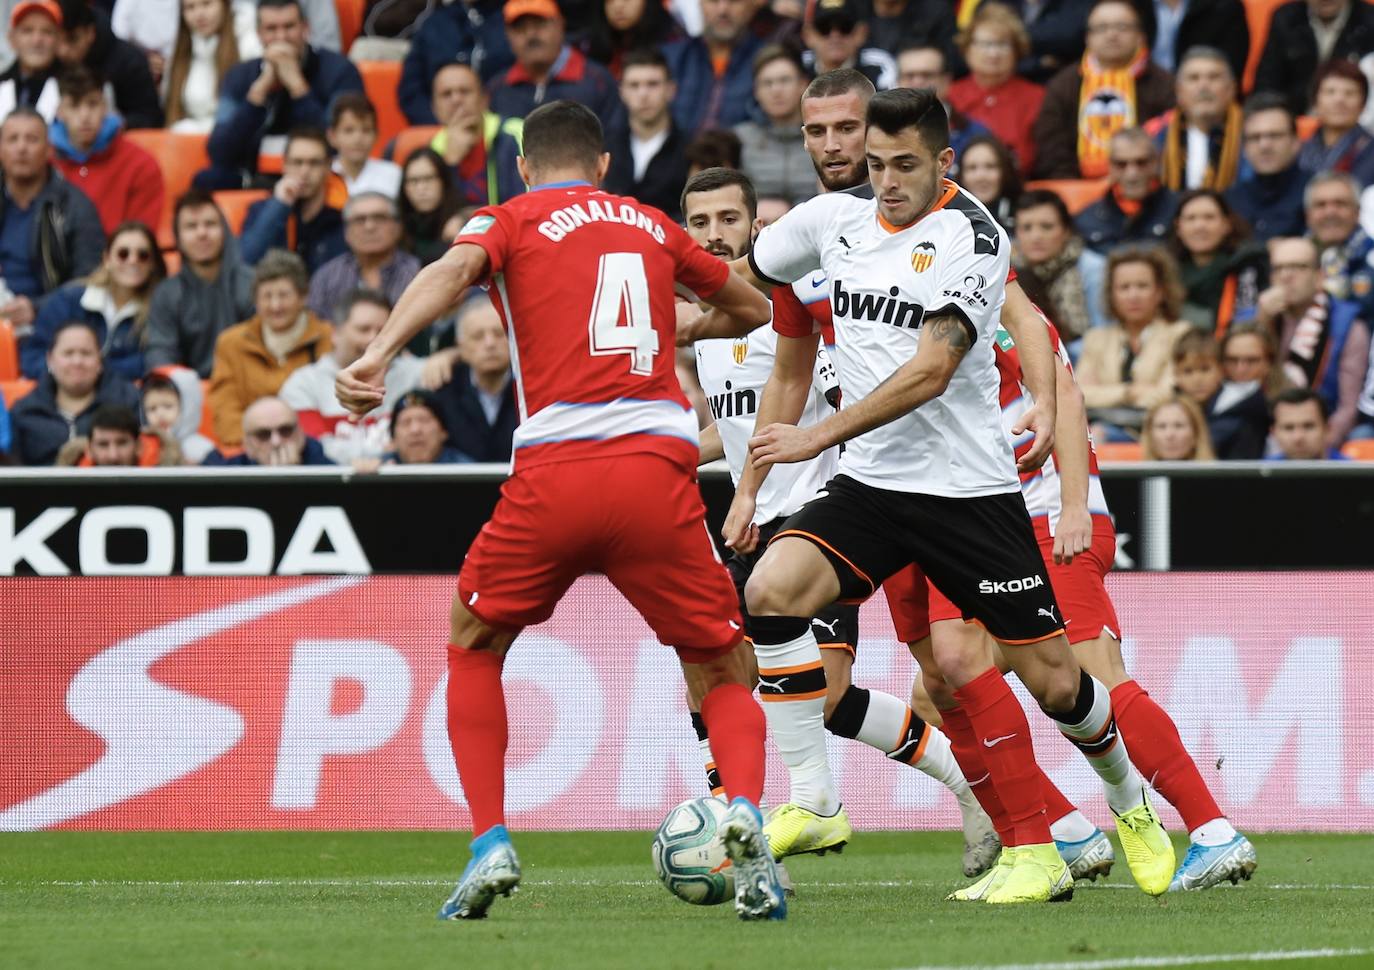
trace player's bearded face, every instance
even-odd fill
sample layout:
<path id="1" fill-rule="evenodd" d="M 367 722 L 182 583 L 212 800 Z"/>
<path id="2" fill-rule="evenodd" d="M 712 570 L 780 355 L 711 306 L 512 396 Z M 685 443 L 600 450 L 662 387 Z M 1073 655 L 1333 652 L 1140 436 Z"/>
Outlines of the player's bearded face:
<path id="1" fill-rule="evenodd" d="M 742 192 L 737 186 L 728 186 L 714 191 L 689 194 L 686 201 L 686 228 L 689 235 L 709 253 L 727 261 L 737 259 L 750 251 L 752 238 L 752 226 Z"/>
<path id="2" fill-rule="evenodd" d="M 932 152 L 914 128 L 907 128 L 892 136 L 873 126 L 867 134 L 867 161 L 871 182 L 881 215 L 891 224 L 897 226 L 910 225 L 928 212 L 939 195 L 942 180 L 948 171 L 954 153 L 947 148 L 938 153 Z"/>
<path id="3" fill-rule="evenodd" d="M 865 105 L 857 93 L 849 93 L 833 97 L 804 99 L 801 103 L 804 143 L 825 191 L 840 191 L 862 184 L 867 177 L 867 165 L 864 157 Z"/>

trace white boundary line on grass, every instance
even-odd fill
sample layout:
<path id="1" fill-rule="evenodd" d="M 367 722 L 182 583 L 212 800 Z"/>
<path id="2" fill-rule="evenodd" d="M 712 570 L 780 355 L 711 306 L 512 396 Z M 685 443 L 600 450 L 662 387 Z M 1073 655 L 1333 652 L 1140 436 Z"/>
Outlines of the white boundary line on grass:
<path id="1" fill-rule="evenodd" d="M 378 887 L 417 887 L 452 886 L 453 878 L 431 878 L 392 879 L 360 877 L 343 878 L 266 878 L 258 879 L 138 880 L 99 879 L 83 880 L 0 880 L 0 888 L 161 887 L 335 887 L 369 886 Z M 941 889 L 946 883 L 891 880 L 857 880 L 853 881 L 811 881 L 798 883 L 799 888 L 908 888 Z M 657 885 L 657 880 L 524 880 L 521 884 L 527 887 L 632 887 Z M 1342 884 L 1296 883 L 1262 884 L 1250 883 L 1255 890 L 1300 891 L 1374 891 L 1374 884 Z M 1134 885 L 1122 883 L 1081 886 L 1085 891 L 1112 890 L 1138 891 Z M 1247 887 L 1224 885 L 1215 888 L 1230 891 L 1241 891 Z"/>
<path id="2" fill-rule="evenodd" d="M 905 970 L 1132 970 L 1136 968 L 1160 968 L 1231 963 L 1261 963 L 1374 955 L 1374 949 L 1365 948 L 1351 949 L 1324 949 L 1280 951 L 1255 951 L 1247 953 L 1157 956 L 1148 956 L 1079 961 L 1049 962 L 1018 964 L 993 964 L 977 966 L 926 966 L 910 968 Z"/>

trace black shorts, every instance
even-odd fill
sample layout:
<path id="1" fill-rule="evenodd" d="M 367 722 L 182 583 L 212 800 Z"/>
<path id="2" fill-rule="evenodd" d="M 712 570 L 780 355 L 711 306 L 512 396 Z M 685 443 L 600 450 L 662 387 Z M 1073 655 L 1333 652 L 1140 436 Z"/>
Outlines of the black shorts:
<path id="1" fill-rule="evenodd" d="M 858 604 L 836 603 L 829 606 L 812 619 L 812 628 L 821 649 L 841 649 L 855 655 L 858 636 Z M 750 619 L 745 602 L 745 584 L 774 534 L 788 521 L 780 518 L 760 526 L 760 540 L 754 551 L 745 555 L 734 553 L 725 563 L 735 585 L 747 635 L 751 637 Z"/>
<path id="2" fill-rule="evenodd" d="M 953 498 L 878 489 L 841 474 L 831 479 L 821 493 L 788 519 L 773 537 L 798 536 L 814 543 L 831 563 L 840 581 L 840 602 L 859 603 L 871 596 L 886 578 L 913 562 L 960 610 L 964 619 L 980 623 L 999 641 L 1010 644 L 1038 642 L 1063 632 L 1062 620 L 1021 492 L 966 498 Z"/>

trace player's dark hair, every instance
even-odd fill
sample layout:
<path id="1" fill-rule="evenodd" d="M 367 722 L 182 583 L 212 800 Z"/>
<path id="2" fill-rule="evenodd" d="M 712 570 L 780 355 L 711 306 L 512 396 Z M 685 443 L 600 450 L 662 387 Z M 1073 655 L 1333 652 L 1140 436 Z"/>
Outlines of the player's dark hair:
<path id="1" fill-rule="evenodd" d="M 335 321 L 340 324 L 347 320 L 354 308 L 360 305 L 368 305 L 376 307 L 389 314 L 394 307 L 384 294 L 375 289 L 364 287 L 357 287 L 346 294 L 338 306 L 335 315 Z"/>
<path id="2" fill-rule="evenodd" d="M 1280 392 L 1274 399 L 1271 414 L 1276 418 L 1278 405 L 1283 404 L 1298 406 L 1311 402 L 1316 402 L 1324 424 L 1329 418 L 1329 410 L 1326 403 L 1322 397 L 1310 388 L 1296 387 L 1290 387 Z"/>
<path id="3" fill-rule="evenodd" d="M 839 68 L 819 75 L 813 79 L 802 94 L 802 100 L 843 96 L 850 93 L 857 93 L 865 104 L 874 96 L 876 90 L 871 80 L 858 70 L 851 68 Z"/>
<path id="4" fill-rule="evenodd" d="M 524 121 L 522 151 L 528 165 L 541 170 L 565 168 L 581 168 L 590 173 L 595 171 L 599 159 L 605 149 L 601 123 L 595 114 L 585 106 L 572 100 L 562 99 L 541 106 L 529 114 Z"/>
<path id="5" fill-rule="evenodd" d="M 949 147 L 949 123 L 947 113 L 940 99 L 929 89 L 910 89 L 898 88 L 877 93 L 869 100 L 866 112 L 866 124 L 893 136 L 908 128 L 915 128 L 924 144 L 935 154 Z"/>
<path id="6" fill-rule="evenodd" d="M 661 69 L 665 77 L 671 82 L 672 74 L 668 62 L 661 52 L 653 48 L 636 48 L 626 53 L 621 62 L 621 78 L 630 67 L 652 67 Z"/>
<path id="7" fill-rule="evenodd" d="M 93 414 L 91 426 L 92 437 L 96 429 L 125 432 L 137 440 L 140 430 L 137 417 L 131 409 L 123 405 L 105 404 L 98 407 Z"/>
<path id="8" fill-rule="evenodd" d="M 58 75 L 57 82 L 60 97 L 75 102 L 79 102 L 91 94 L 103 94 L 104 80 L 86 66 L 79 64 L 65 69 Z"/>
<path id="9" fill-rule="evenodd" d="M 740 170 L 720 167 L 712 167 L 693 175 L 687 182 L 680 198 L 680 209 L 685 215 L 688 195 L 710 192 L 734 186 L 739 188 L 743 197 L 748 217 L 751 222 L 757 217 L 758 201 L 757 192 L 751 179 Z"/>

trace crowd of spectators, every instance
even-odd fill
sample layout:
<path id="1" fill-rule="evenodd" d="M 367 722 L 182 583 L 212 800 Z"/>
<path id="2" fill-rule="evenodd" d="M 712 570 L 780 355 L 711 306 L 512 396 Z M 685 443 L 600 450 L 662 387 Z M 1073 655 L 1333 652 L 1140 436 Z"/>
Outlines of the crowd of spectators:
<path id="1" fill-rule="evenodd" d="M 10 463 L 96 465 L 447 463 L 508 460 L 516 415 L 507 342 L 496 308 L 481 290 L 416 339 L 392 367 L 385 404 L 363 421 L 349 420 L 333 397 L 333 376 L 362 353 L 411 279 L 442 252 L 474 209 L 524 192 L 517 164 L 525 114 L 557 97 L 582 101 L 601 117 L 612 159 L 604 187 L 657 207 L 676 221 L 684 181 L 707 166 L 739 167 L 755 182 L 765 222 L 821 191 L 802 133 L 801 92 L 817 72 L 852 66 L 879 86 L 932 87 L 949 112 L 956 176 L 1010 232 L 1018 277 L 1068 341 L 1098 443 L 1131 445 L 1147 460 L 1339 459 L 1343 444 L 1374 437 L 1374 101 L 1374 6 L 1360 0 L 1288 0 L 1251 36 L 1245 0 L 365 0 L 359 37 L 342 30 L 337 0 L 0 0 L 0 307 L 31 390 L 0 406 L 0 454 Z M 168 201 L 163 162 L 128 133 L 150 127 L 206 137 L 206 164 L 187 193 Z M 357 61 L 400 60 L 394 107 L 417 132 L 385 133 Z M 233 221 L 217 192 L 260 189 L 261 198 Z"/>

